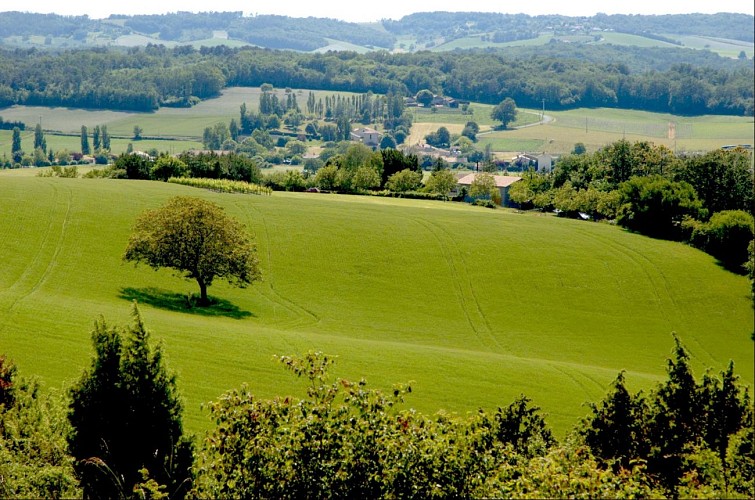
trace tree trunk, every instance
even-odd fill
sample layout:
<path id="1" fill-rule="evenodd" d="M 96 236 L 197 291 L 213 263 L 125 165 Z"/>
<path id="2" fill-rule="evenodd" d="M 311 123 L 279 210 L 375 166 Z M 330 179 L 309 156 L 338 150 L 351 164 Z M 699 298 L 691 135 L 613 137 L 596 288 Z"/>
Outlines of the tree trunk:
<path id="1" fill-rule="evenodd" d="M 199 305 L 201 306 L 205 306 L 209 305 L 209 302 L 207 294 L 207 286 L 206 284 L 203 280 L 199 279 L 197 279 L 200 289 L 200 294 Z"/>

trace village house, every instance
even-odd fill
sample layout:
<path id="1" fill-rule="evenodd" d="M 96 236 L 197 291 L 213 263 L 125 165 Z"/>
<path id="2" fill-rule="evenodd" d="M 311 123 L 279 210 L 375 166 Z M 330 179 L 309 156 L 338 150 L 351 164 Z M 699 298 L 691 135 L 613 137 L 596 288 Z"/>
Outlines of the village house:
<path id="1" fill-rule="evenodd" d="M 371 128 L 360 128 L 352 130 L 351 135 L 351 140 L 356 142 L 360 142 L 369 147 L 378 147 L 380 139 L 380 135 L 378 131 Z"/>
<path id="2" fill-rule="evenodd" d="M 528 166 L 535 167 L 535 170 L 539 173 L 548 173 L 552 171 L 553 162 L 553 158 L 551 155 L 543 153 L 538 155 L 527 153 L 523 153 L 514 158 L 511 162 L 520 166 L 522 170 L 526 170 Z"/>
<path id="3" fill-rule="evenodd" d="M 521 180 L 521 177 L 513 176 L 509 176 L 493 175 L 496 187 L 499 191 L 501 196 L 501 206 L 509 206 L 509 188 L 516 182 Z M 464 176 L 457 181 L 458 187 L 466 187 L 467 191 L 469 191 L 469 189 L 478 174 L 479 173 L 471 173 Z M 474 201 L 474 197 L 467 196 L 466 201 Z"/>

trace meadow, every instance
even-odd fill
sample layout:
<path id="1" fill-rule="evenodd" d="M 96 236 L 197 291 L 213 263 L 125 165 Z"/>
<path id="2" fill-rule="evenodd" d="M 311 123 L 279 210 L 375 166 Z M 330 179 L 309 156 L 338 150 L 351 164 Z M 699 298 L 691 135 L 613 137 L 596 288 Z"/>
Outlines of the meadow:
<path id="1" fill-rule="evenodd" d="M 583 403 L 601 399 L 612 379 L 623 369 L 632 388 L 647 388 L 664 377 L 665 361 L 674 346 L 671 333 L 676 331 L 690 351 L 698 377 L 706 366 L 720 371 L 732 358 L 744 383 L 753 385 L 752 314 L 747 278 L 724 271 L 709 255 L 677 243 L 650 239 L 609 225 L 440 202 L 301 193 L 275 193 L 271 196 L 224 194 L 159 182 L 34 177 L 33 169 L 0 172 L 0 337 L 4 352 L 18 364 L 22 375 L 39 375 L 48 388 L 69 387 L 89 363 L 92 351 L 89 336 L 94 320 L 101 315 L 111 324 L 128 323 L 132 300 L 137 300 L 154 340 L 162 342 L 169 366 L 178 372 L 178 384 L 184 396 L 188 429 L 199 432 L 210 424 L 200 405 L 245 382 L 258 397 L 302 395 L 304 390 L 271 360 L 273 356 L 315 349 L 339 356 L 334 375 L 354 379 L 364 377 L 373 385 L 388 391 L 394 382 L 413 382 L 407 405 L 429 414 L 441 409 L 462 413 L 506 405 L 523 393 L 544 409 L 548 421 L 561 436 L 589 411 Z M 157 207 L 176 194 L 198 196 L 217 202 L 246 225 L 257 240 L 264 281 L 242 290 L 217 282 L 208 291 L 218 302 L 209 309 L 186 309 L 186 295 L 198 292 L 196 285 L 171 274 L 120 262 L 135 217 L 144 210 Z"/>

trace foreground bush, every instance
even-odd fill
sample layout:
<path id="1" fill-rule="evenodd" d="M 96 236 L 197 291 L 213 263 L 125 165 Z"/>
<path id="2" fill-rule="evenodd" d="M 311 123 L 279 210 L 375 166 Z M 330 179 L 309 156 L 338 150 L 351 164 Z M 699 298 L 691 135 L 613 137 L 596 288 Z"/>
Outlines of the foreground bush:
<path id="1" fill-rule="evenodd" d="M 286 368 L 309 381 L 306 399 L 256 400 L 246 387 L 231 391 L 209 406 L 215 425 L 199 450 L 194 494 L 201 497 L 304 498 L 467 497 L 565 498 L 672 497 L 747 497 L 752 490 L 755 467 L 753 452 L 752 407 L 746 391 L 738 383 L 731 366 L 717 378 L 708 373 L 698 384 L 690 372 L 686 350 L 677 342 L 674 359 L 669 361 L 668 379 L 647 397 L 628 393 L 621 374 L 603 403 L 591 405 L 592 413 L 561 446 L 553 438 L 537 408 L 524 397 L 492 414 L 481 410 L 467 417 L 440 413 L 430 417 L 399 408 L 410 387 L 397 385 L 390 395 L 367 387 L 366 382 L 328 381 L 328 368 L 333 360 L 320 353 L 310 353 L 301 358 L 280 357 Z"/>
<path id="2" fill-rule="evenodd" d="M 299 401 L 288 398 L 257 400 L 245 387 L 228 393 L 209 407 L 217 426 L 209 434 L 199 455 L 196 494 L 202 497 L 255 497 L 280 498 L 475 497 L 495 495 L 494 484 L 505 471 L 532 457 L 544 455 L 555 442 L 538 411 L 524 397 L 492 415 L 482 411 L 466 419 L 440 413 L 433 417 L 425 417 L 411 410 L 401 410 L 397 408 L 411 388 L 397 385 L 389 395 L 367 388 L 365 380 L 356 383 L 344 380 L 328 383 L 328 367 L 333 360 L 320 353 L 310 353 L 302 358 L 281 357 L 280 361 L 293 373 L 308 379 L 307 398 Z"/>
<path id="3" fill-rule="evenodd" d="M 590 405 L 592 413 L 583 423 L 580 432 L 587 444 L 604 465 L 620 471 L 638 463 L 646 464 L 648 476 L 666 491 L 676 496 L 751 497 L 755 472 L 755 453 L 753 449 L 753 407 L 747 388 L 741 386 L 731 364 L 716 377 L 708 371 L 699 383 L 692 374 L 689 355 L 677 338 L 673 359 L 668 360 L 668 378 L 647 395 L 630 393 L 626 388 L 623 373 L 617 378 L 611 391 L 601 403 Z"/>

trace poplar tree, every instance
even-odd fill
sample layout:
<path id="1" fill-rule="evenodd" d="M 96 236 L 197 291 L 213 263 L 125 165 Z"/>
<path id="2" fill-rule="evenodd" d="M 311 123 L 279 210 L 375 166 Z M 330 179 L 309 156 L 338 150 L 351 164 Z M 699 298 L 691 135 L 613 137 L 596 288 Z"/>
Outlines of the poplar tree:
<path id="1" fill-rule="evenodd" d="M 47 150 L 46 141 L 44 135 L 41 125 L 39 123 L 35 126 L 34 141 L 34 149 L 41 148 L 46 154 Z"/>
<path id="2" fill-rule="evenodd" d="M 12 155 L 14 163 L 20 163 L 23 155 L 20 130 L 18 127 L 14 127 L 12 133 Z"/>
<path id="3" fill-rule="evenodd" d="M 82 124 L 81 131 L 81 153 L 84 155 L 89 155 L 91 152 L 88 135 L 87 127 Z"/>

